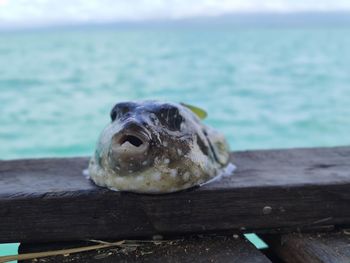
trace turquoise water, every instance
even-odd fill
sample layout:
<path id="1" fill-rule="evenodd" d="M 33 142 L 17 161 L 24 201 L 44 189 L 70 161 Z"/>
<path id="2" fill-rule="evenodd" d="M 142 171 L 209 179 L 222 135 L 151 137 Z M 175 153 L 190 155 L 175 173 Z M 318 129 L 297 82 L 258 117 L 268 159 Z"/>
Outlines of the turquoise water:
<path id="1" fill-rule="evenodd" d="M 219 30 L 214 28 L 209 31 L 203 29 L 177 30 L 114 30 L 110 29 L 46 31 L 34 32 L 0 33 L 0 103 L 1 107 L 0 124 L 0 159 L 51 156 L 90 155 L 98 133 L 109 119 L 108 113 L 114 103 L 123 100 L 153 98 L 187 102 L 207 109 L 209 113 L 208 123 L 223 131 L 228 137 L 233 150 L 311 146 L 326 146 L 350 144 L 350 29 L 319 28 L 299 29 L 249 29 Z"/>
<path id="2" fill-rule="evenodd" d="M 200 106 L 208 111 L 209 115 L 206 121 L 225 133 L 233 150 L 296 147 L 350 145 L 350 28 L 272 28 L 224 29 L 212 27 L 208 31 L 204 28 L 188 29 L 117 29 L 105 28 L 15 32 L 0 33 L 0 159 L 58 156 L 91 155 L 99 132 L 109 120 L 109 111 L 116 101 L 151 98 L 185 102 Z"/>

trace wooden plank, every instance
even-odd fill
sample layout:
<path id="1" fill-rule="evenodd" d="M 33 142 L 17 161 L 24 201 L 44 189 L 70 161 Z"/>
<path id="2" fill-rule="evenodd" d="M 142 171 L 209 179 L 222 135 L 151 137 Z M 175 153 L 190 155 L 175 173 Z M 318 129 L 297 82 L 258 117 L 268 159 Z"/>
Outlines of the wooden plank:
<path id="1" fill-rule="evenodd" d="M 266 263 L 270 262 L 266 257 L 249 242 L 244 239 L 237 236 L 237 238 L 222 236 L 210 236 L 194 237 L 189 238 L 166 241 L 135 243 L 133 242 L 118 248 L 113 248 L 101 249 L 97 251 L 92 251 L 62 256 L 47 257 L 42 259 L 21 261 L 22 263 L 37 262 L 43 262 L 47 263 L 54 262 L 87 262 L 85 263 L 94 262 L 106 263 L 119 262 L 212 262 L 237 262 Z M 88 244 L 78 243 L 71 243 L 69 244 L 22 244 L 18 252 L 24 253 L 63 249 L 75 247 Z"/>
<path id="2" fill-rule="evenodd" d="M 144 195 L 111 191 L 97 187 L 82 175 L 82 170 L 87 167 L 88 158 L 71 158 L 4 161 L 0 162 L 0 242 L 36 242 L 93 239 L 115 239 L 148 236 L 159 233 L 172 234 L 226 230 L 261 231 L 284 231 L 328 225 L 350 224 L 350 147 L 329 148 L 251 151 L 233 153 L 231 158 L 238 168 L 234 176 L 195 189 L 167 195 Z"/>
<path id="3" fill-rule="evenodd" d="M 282 260 L 288 263 L 302 263 L 306 262 L 311 263 L 350 263 L 350 230 L 333 233 L 324 233 L 302 234 L 301 233 L 295 234 L 287 234 L 279 237 L 269 236 L 264 239 L 269 245 L 270 249 L 276 253 Z"/>

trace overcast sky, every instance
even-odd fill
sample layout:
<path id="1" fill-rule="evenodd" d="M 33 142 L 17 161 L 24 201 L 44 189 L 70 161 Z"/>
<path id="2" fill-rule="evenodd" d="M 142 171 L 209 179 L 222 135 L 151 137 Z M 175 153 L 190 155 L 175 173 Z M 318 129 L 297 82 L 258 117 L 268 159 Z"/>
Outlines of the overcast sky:
<path id="1" fill-rule="evenodd" d="M 137 21 L 151 19 L 176 19 L 200 16 L 214 16 L 227 13 L 248 12 L 276 12 L 280 13 L 287 12 L 314 11 L 350 11 L 350 0 L 269 0 L 265 1 L 261 0 L 0 0 L 0 26 L 9 25 L 53 24 L 68 23 L 87 23 L 106 22 L 129 21 Z"/>

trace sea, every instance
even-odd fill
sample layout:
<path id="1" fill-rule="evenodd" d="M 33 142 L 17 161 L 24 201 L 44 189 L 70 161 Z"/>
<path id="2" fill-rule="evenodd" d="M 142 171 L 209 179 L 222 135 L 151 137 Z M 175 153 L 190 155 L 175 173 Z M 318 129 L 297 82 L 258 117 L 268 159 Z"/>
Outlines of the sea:
<path id="1" fill-rule="evenodd" d="M 213 26 L 177 27 L 142 27 L 84 26 L 26 30 L 13 30 L 0 32 L 0 159 L 11 159 L 68 156 L 88 156 L 92 154 L 100 131 L 110 121 L 109 112 L 115 103 L 128 100 L 157 99 L 191 104 L 207 110 L 208 115 L 205 123 L 214 127 L 226 135 L 232 151 L 262 149 L 350 145 L 350 27 L 316 26 L 280 26 L 266 27 L 262 26 L 232 27 Z M 2 244 L 0 248 L 0 255 L 16 253 L 17 244 Z"/>

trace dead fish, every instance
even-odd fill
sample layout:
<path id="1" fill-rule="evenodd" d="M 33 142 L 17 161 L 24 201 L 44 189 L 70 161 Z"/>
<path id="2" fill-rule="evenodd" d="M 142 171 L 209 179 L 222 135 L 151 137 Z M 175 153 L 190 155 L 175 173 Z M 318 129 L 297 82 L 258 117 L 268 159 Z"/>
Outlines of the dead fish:
<path id="1" fill-rule="evenodd" d="M 99 138 L 94 155 L 91 159 L 89 165 L 89 176 L 97 185 L 114 190 L 157 194 L 174 192 L 205 183 L 215 177 L 229 163 L 229 147 L 223 135 L 210 127 L 204 125 L 199 117 L 204 117 L 206 113 L 195 107 L 184 104 L 156 101 L 143 101 L 139 102 L 122 102 L 115 105 L 110 113 L 111 121 L 102 132 Z"/>

